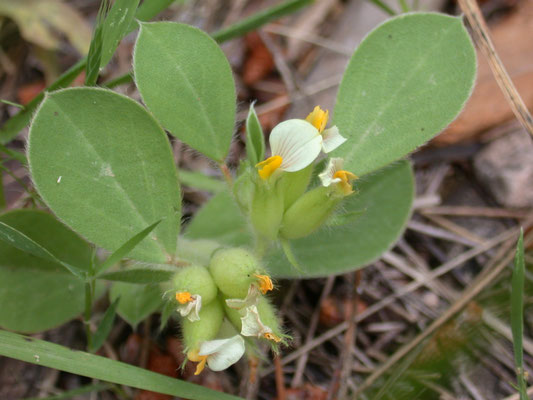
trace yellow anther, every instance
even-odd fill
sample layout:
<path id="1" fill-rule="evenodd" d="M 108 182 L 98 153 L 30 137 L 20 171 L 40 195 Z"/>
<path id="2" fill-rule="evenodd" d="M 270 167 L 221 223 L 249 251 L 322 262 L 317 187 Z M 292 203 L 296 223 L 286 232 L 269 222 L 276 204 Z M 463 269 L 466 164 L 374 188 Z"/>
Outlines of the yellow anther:
<path id="1" fill-rule="evenodd" d="M 190 292 L 184 291 L 186 292 L 177 292 L 176 295 L 176 300 L 181 304 L 185 304 L 193 301 L 194 300 Z"/>
<path id="2" fill-rule="evenodd" d="M 270 157 L 260 163 L 256 164 L 255 168 L 259 168 L 258 172 L 260 177 L 264 180 L 268 179 L 281 165 L 283 161 L 282 157 L 278 155 Z"/>
<path id="3" fill-rule="evenodd" d="M 262 336 L 268 340 L 275 341 L 273 342 L 279 343 L 281 340 L 281 338 L 275 334 L 271 332 L 267 332 Z"/>
<path id="4" fill-rule="evenodd" d="M 337 178 L 341 180 L 339 183 L 345 195 L 348 195 L 354 192 L 351 184 L 350 182 L 358 178 L 356 175 L 348 171 L 342 170 L 341 170 L 334 172 L 333 179 Z"/>
<path id="5" fill-rule="evenodd" d="M 269 291 L 273 290 L 273 285 L 272 281 L 269 276 L 265 275 L 255 274 L 254 276 L 258 279 L 259 285 L 259 290 L 260 290 L 262 294 L 266 294 Z"/>
<path id="6" fill-rule="evenodd" d="M 306 121 L 310 123 L 321 133 L 325 128 L 328 121 L 329 115 L 329 111 L 327 110 L 325 111 L 320 108 L 320 106 L 316 106 L 310 114 L 306 117 Z"/>
<path id="7" fill-rule="evenodd" d="M 190 361 L 194 362 L 198 362 L 194 375 L 198 375 L 202 372 L 205 367 L 206 362 L 208 357 L 207 355 L 202 356 L 198 354 L 198 350 L 193 350 L 195 351 L 190 351 L 187 353 L 187 357 Z"/>

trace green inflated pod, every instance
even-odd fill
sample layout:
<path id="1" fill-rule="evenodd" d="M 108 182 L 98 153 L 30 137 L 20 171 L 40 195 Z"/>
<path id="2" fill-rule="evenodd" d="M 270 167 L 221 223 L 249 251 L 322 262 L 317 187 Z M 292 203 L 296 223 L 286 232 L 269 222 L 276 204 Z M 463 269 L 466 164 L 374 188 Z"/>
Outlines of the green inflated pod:
<path id="1" fill-rule="evenodd" d="M 182 319 L 182 331 L 184 343 L 187 351 L 193 350 L 197 350 L 202 342 L 212 340 L 217 337 L 224 317 L 224 312 L 220 302 L 218 299 L 205 306 L 203 306 L 199 313 L 200 319 L 193 322 L 186 318 Z"/>
<path id="2" fill-rule="evenodd" d="M 241 248 L 231 248 L 229 249 L 222 249 L 215 252 L 212 257 L 209 268 L 212 277 L 215 283 L 222 293 L 231 298 L 243 298 L 247 295 L 250 285 L 258 280 L 256 274 L 263 270 L 260 264 L 253 254 L 246 250 Z"/>
<path id="3" fill-rule="evenodd" d="M 286 239 L 295 239 L 305 237 L 312 233 L 320 227 L 332 213 L 338 204 L 342 201 L 343 197 L 333 190 L 327 187 L 318 187 L 306 193 L 301 197 L 285 212 L 280 231 L 280 236 Z"/>
<path id="4" fill-rule="evenodd" d="M 218 290 L 214 281 L 207 268 L 193 265 L 193 266 L 182 267 L 174 276 L 172 280 L 173 289 L 177 293 L 188 293 L 191 295 L 200 295 L 204 306 L 212 302 L 216 298 Z"/>

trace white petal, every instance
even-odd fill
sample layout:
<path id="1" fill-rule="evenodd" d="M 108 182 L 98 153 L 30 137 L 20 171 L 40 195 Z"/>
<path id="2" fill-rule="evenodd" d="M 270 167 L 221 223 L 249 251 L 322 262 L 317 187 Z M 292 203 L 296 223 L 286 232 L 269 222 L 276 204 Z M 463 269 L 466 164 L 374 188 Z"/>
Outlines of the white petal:
<path id="1" fill-rule="evenodd" d="M 313 162 L 319 154 L 321 150 L 322 137 L 316 128 L 307 121 L 298 119 L 291 119 L 278 124 L 272 131 L 269 138 L 272 154 L 281 156 L 283 160 L 280 169 L 291 172 L 299 171 Z"/>
<path id="2" fill-rule="evenodd" d="M 252 284 L 249 288 L 247 295 L 244 299 L 227 299 L 225 300 L 228 307 L 234 309 L 239 310 L 243 310 L 248 307 L 252 306 L 257 305 L 258 299 L 259 301 L 260 294 L 259 290 L 256 285 Z"/>
<path id="3" fill-rule="evenodd" d="M 245 344 L 243 339 L 239 334 L 231 338 L 215 340 L 203 342 L 201 346 L 200 345 L 199 355 L 208 355 L 207 362 L 210 369 L 214 371 L 220 371 L 225 369 L 235 363 L 241 358 L 245 351 Z"/>
<path id="4" fill-rule="evenodd" d="M 323 186 L 327 187 L 334 183 L 338 183 L 342 180 L 339 178 L 333 178 L 336 171 L 342 170 L 343 164 L 343 158 L 331 158 L 329 161 L 327 166 L 322 173 L 319 174 L 319 178 L 320 178 Z"/>
<path id="5" fill-rule="evenodd" d="M 271 333 L 272 331 L 269 327 L 264 325 L 260 319 L 256 305 L 246 308 L 246 313 L 241 319 L 242 325 L 241 334 L 244 336 L 258 337 L 259 338 L 263 337 L 264 333 Z"/>
<path id="6" fill-rule="evenodd" d="M 201 295 L 192 295 L 193 301 L 187 303 L 182 305 L 178 305 L 177 311 L 179 312 L 182 317 L 186 317 L 192 322 L 200 320 L 199 313 L 201 309 L 202 305 Z"/>
<path id="7" fill-rule="evenodd" d="M 339 132 L 338 127 L 334 126 L 330 128 L 323 131 L 321 135 L 323 139 L 322 144 L 322 148 L 325 153 L 329 153 L 344 143 L 347 139 L 342 136 Z"/>

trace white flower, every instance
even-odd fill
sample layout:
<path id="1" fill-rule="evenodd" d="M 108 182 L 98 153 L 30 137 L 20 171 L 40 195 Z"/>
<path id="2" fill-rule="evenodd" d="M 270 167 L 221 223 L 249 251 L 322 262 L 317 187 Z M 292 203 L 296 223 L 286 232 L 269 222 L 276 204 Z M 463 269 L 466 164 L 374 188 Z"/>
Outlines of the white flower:
<path id="1" fill-rule="evenodd" d="M 176 299 L 179 304 L 177 310 L 182 317 L 186 317 L 192 322 L 200 320 L 199 313 L 201 309 L 202 305 L 202 300 L 200 295 L 191 295 L 191 293 L 185 291 L 183 292 L 176 292 Z"/>
<path id="2" fill-rule="evenodd" d="M 318 175 L 321 181 L 323 186 L 328 187 L 334 184 L 338 184 L 344 195 L 348 195 L 354 192 L 350 182 L 358 177 L 352 173 L 348 171 L 342 170 L 343 166 L 343 158 L 331 158 L 327 166 L 323 172 Z"/>
<path id="3" fill-rule="evenodd" d="M 267 179 L 278 169 L 289 172 L 293 172 L 298 171 L 306 167 L 314 161 L 320 153 L 322 139 L 316 128 L 303 120 L 297 119 L 291 119 L 278 124 L 271 132 L 269 140 L 272 156 L 261 162 L 256 165 L 259 169 L 259 174 L 262 179 Z"/>
<path id="4" fill-rule="evenodd" d="M 316 106 L 312 112 L 307 116 L 305 120 L 297 119 L 293 119 L 285 121 L 279 124 L 272 130 L 269 140 L 272 156 L 261 162 L 255 166 L 259 169 L 258 173 L 262 179 L 266 180 L 277 170 L 291 172 L 295 172 L 303 169 L 312 163 L 319 156 L 321 149 L 326 153 L 330 152 L 345 142 L 347 139 L 340 135 L 338 128 L 334 126 L 328 129 L 325 129 L 328 119 L 329 113 Z"/>
<path id="5" fill-rule="evenodd" d="M 247 295 L 244 299 L 227 299 L 225 300 L 228 307 L 234 309 L 238 310 L 241 314 L 245 313 L 246 308 L 257 305 L 260 295 L 260 290 L 256 285 L 252 284 L 249 288 Z"/>
<path id="6" fill-rule="evenodd" d="M 274 341 L 277 343 L 281 341 L 281 338 L 274 334 L 271 328 L 263 324 L 260 318 L 258 311 L 257 306 L 253 305 L 246 308 L 246 313 L 241 318 L 242 325 L 241 334 L 244 336 L 248 336 L 260 338 L 263 338 Z"/>
<path id="7" fill-rule="evenodd" d="M 201 344 L 198 350 L 188 352 L 187 356 L 190 361 L 197 362 L 199 363 L 196 368 L 195 375 L 200 374 L 207 364 L 212 371 L 221 371 L 236 363 L 243 355 L 245 351 L 245 345 L 244 340 L 240 335 L 236 335 L 230 338 L 206 341 Z"/>
<path id="8" fill-rule="evenodd" d="M 306 117 L 306 121 L 312 124 L 318 131 L 321 136 L 322 140 L 321 146 L 323 151 L 327 153 L 331 152 L 345 142 L 347 139 L 342 136 L 339 132 L 338 128 L 334 126 L 328 129 L 324 129 L 327 123 L 329 118 L 329 110 L 324 111 L 317 105 L 310 114 Z"/>

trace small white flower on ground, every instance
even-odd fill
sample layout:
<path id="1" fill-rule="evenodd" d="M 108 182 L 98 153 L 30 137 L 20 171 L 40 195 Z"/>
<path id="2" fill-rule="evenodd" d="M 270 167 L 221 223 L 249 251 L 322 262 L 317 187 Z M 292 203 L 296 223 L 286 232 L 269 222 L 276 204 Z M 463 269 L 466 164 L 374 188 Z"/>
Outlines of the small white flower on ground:
<path id="1" fill-rule="evenodd" d="M 182 317 L 186 317 L 192 322 L 200 320 L 199 313 L 201 309 L 202 305 L 202 300 L 200 295 L 192 295 L 191 293 L 184 291 L 186 292 L 176 292 L 176 299 L 179 304 L 177 310 Z"/>
<path id="2" fill-rule="evenodd" d="M 190 361 L 197 362 L 199 363 L 196 368 L 195 375 L 200 374 L 207 364 L 212 371 L 221 371 L 236 363 L 243 355 L 245 351 L 245 345 L 244 340 L 240 335 L 236 335 L 230 338 L 206 341 L 201 344 L 198 350 L 189 352 L 187 356 Z"/>

